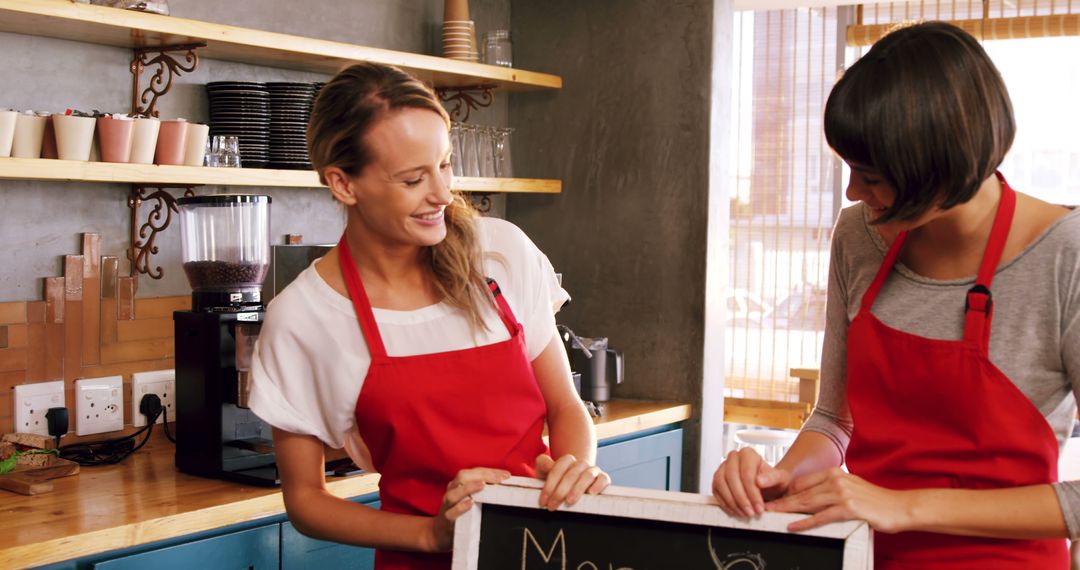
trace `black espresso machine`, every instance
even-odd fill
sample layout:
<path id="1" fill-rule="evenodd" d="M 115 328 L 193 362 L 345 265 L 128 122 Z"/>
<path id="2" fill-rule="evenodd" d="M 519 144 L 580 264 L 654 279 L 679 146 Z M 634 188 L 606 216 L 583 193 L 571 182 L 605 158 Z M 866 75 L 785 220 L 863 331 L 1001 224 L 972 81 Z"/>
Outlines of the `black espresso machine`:
<path id="1" fill-rule="evenodd" d="M 247 408 L 251 354 L 265 314 L 261 290 L 270 262 L 270 197 L 259 195 L 210 195 L 178 198 L 182 245 L 183 267 L 192 288 L 192 310 L 174 312 L 176 388 L 176 466 L 185 473 L 255 484 L 274 485 L 279 483 L 273 451 L 270 426 Z"/>

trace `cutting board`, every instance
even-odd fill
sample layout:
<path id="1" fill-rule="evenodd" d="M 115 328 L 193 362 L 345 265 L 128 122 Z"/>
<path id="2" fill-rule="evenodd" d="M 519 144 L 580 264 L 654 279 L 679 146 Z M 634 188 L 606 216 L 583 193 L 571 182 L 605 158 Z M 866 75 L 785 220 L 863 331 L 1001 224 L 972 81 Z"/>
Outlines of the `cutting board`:
<path id="1" fill-rule="evenodd" d="M 78 474 L 80 466 L 74 462 L 53 456 L 51 458 L 47 464 L 42 466 L 30 466 L 22 465 L 18 466 L 12 471 L 6 474 L 0 475 L 0 489 L 4 489 L 25 495 L 34 495 L 53 491 L 53 484 L 51 479 Z"/>

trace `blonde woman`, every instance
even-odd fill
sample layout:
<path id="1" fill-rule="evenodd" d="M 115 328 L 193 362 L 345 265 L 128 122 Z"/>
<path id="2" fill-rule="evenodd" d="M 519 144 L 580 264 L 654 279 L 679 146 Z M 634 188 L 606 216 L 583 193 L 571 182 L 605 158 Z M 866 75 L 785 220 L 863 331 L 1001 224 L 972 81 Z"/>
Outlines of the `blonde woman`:
<path id="1" fill-rule="evenodd" d="M 611 481 L 595 464 L 595 434 L 588 414 L 574 391 L 566 356 L 555 327 L 554 313 L 569 296 L 557 283 L 550 262 L 520 230 L 504 220 L 479 218 L 466 200 L 451 191 L 449 118 L 429 88 L 395 67 L 366 63 L 347 68 L 325 85 L 313 109 L 308 135 L 312 161 L 331 193 L 347 210 L 347 224 L 338 246 L 306 270 L 270 304 L 256 351 L 251 408 L 274 427 L 274 441 L 288 516 L 301 531 L 316 538 L 375 547 L 377 569 L 449 568 L 454 521 L 472 506 L 470 495 L 513 474 L 547 478 L 539 501 L 548 508 L 576 501 L 584 493 L 600 493 Z M 381 511 L 333 497 L 324 487 L 323 444 L 346 448 L 360 466 L 380 473 Z M 550 451 L 540 438 L 546 421 L 550 430 Z"/>

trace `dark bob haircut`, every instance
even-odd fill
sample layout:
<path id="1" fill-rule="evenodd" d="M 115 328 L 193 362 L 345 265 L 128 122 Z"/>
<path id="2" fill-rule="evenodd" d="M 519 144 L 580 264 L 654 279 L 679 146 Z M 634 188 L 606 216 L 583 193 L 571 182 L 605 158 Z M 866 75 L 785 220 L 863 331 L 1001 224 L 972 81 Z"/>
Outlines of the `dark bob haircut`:
<path id="1" fill-rule="evenodd" d="M 943 22 L 927 22 L 899 28 L 881 39 L 841 77 L 830 93 L 823 120 L 827 142 L 843 160 L 876 170 L 896 191 L 895 201 L 875 223 L 916 218 L 936 206 L 946 210 L 972 199 L 984 180 L 993 175 L 1013 143 L 1016 125 L 1009 95 L 1000 74 L 978 41 L 962 29 Z"/>

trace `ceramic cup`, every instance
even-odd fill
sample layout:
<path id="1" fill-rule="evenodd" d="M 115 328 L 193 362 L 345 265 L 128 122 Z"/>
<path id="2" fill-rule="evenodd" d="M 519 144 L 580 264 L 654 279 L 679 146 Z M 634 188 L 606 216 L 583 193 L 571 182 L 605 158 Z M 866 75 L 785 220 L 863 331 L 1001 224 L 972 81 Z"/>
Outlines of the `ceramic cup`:
<path id="1" fill-rule="evenodd" d="M 187 134 L 184 157 L 184 164 L 190 166 L 203 166 L 206 149 L 209 130 L 209 126 L 204 124 L 194 123 L 189 123 L 187 129 Z"/>
<path id="2" fill-rule="evenodd" d="M 0 157 L 8 157 L 11 155 L 12 145 L 18 113 L 12 110 L 0 110 Z"/>
<path id="3" fill-rule="evenodd" d="M 89 161 L 93 137 L 97 120 L 93 117 L 86 117 L 71 115 L 58 115 L 52 116 L 56 139 L 58 159 L 64 160 Z"/>
<path id="4" fill-rule="evenodd" d="M 129 118 L 117 118 L 105 116 L 97 118 L 98 145 L 102 162 L 127 163 L 130 159 L 132 148 L 135 121 Z"/>
<path id="5" fill-rule="evenodd" d="M 132 147 L 129 160 L 131 163 L 146 164 L 153 164 L 159 131 L 161 122 L 156 118 L 148 117 L 150 118 L 140 118 L 134 119 Z"/>
<path id="6" fill-rule="evenodd" d="M 18 158 L 41 158 L 42 143 L 47 116 L 19 113 L 16 118 L 11 155 Z"/>
<path id="7" fill-rule="evenodd" d="M 184 165 L 187 130 L 188 125 L 185 119 L 162 120 L 158 137 L 156 151 L 154 160 L 155 164 L 164 165 Z"/>

